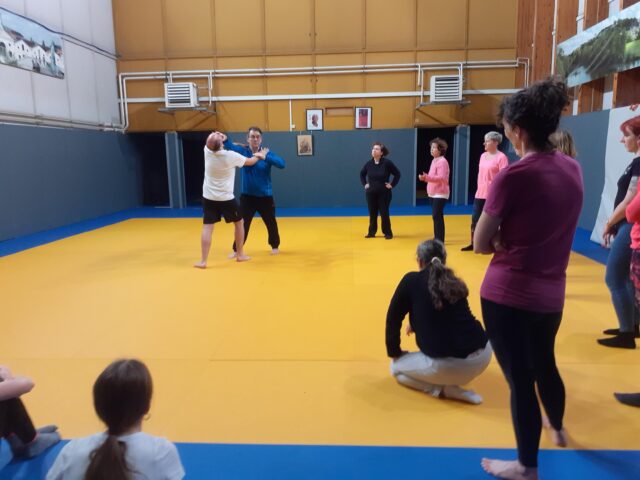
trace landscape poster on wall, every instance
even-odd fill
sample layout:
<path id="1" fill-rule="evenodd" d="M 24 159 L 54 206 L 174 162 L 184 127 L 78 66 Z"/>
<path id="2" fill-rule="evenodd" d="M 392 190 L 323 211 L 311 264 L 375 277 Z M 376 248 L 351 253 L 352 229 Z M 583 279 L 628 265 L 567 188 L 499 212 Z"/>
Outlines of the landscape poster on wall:
<path id="1" fill-rule="evenodd" d="M 0 64 L 16 67 L 58 78 L 64 78 L 65 74 L 62 46 L 62 40 L 60 35 L 35 22 L 0 8 Z"/>
<path id="2" fill-rule="evenodd" d="M 636 4 L 625 9 L 592 27 L 559 44 L 557 48 L 557 73 L 566 78 L 567 86 L 572 87 L 615 73 L 631 69 L 640 66 L 640 4 Z"/>

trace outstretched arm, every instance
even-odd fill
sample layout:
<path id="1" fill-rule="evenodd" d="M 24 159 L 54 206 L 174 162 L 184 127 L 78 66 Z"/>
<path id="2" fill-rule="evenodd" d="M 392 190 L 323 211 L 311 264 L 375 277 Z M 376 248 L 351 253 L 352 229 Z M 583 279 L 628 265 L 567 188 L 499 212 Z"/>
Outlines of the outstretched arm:
<path id="1" fill-rule="evenodd" d="M 409 311 L 409 300 L 406 289 L 406 276 L 398 286 L 392 298 L 388 309 L 386 321 L 386 334 L 385 332 L 387 353 L 390 358 L 397 358 L 401 356 L 405 353 L 401 348 L 400 333 L 403 319 Z"/>

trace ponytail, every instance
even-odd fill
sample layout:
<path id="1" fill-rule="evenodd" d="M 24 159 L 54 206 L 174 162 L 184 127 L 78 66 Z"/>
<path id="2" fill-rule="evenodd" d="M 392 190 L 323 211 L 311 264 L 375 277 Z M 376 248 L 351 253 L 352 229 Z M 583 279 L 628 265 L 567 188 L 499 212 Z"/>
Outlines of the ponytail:
<path id="1" fill-rule="evenodd" d="M 85 475 L 84 480 L 131 480 L 132 476 L 132 472 L 127 465 L 125 457 L 126 449 L 126 444 L 118 440 L 117 436 L 107 433 L 107 437 L 103 444 L 93 451 L 90 456 L 90 462 Z"/>
<path id="2" fill-rule="evenodd" d="M 418 258 L 423 266 L 428 270 L 428 276 L 427 287 L 434 306 L 438 310 L 442 310 L 445 302 L 453 304 L 462 299 L 467 298 L 469 293 L 466 284 L 459 278 L 455 275 L 453 271 L 445 265 L 446 261 L 446 253 L 443 242 L 436 240 L 429 240 L 422 243 L 418 246 L 417 253 Z"/>

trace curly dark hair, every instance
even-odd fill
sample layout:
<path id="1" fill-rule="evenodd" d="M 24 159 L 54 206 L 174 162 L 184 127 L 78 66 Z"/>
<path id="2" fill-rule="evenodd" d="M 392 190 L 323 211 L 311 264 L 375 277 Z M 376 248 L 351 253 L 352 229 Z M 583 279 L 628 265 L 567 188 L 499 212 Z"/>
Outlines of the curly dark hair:
<path id="1" fill-rule="evenodd" d="M 544 151 L 554 149 L 548 137 L 557 130 L 561 114 L 569 102 L 567 88 L 564 82 L 551 78 L 537 82 L 511 96 L 504 97 L 501 102 L 497 118 L 499 127 L 506 122 L 512 127 L 516 126 L 526 131 L 532 144 L 536 149 Z"/>
<path id="2" fill-rule="evenodd" d="M 436 144 L 437 147 L 440 153 L 440 157 L 445 155 L 448 148 L 448 145 L 446 141 L 438 137 L 435 138 L 431 140 L 430 140 L 429 144 L 430 148 L 432 144 Z"/>

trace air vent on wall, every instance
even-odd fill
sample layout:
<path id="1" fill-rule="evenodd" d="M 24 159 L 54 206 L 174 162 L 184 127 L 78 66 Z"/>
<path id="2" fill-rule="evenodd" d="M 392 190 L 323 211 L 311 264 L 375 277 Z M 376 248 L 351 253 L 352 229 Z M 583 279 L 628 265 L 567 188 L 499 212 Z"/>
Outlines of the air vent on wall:
<path id="1" fill-rule="evenodd" d="M 194 83 L 183 82 L 185 83 L 164 83 L 165 91 L 165 105 L 167 109 L 191 108 L 198 107 L 198 100 L 197 85 Z"/>
<path id="2" fill-rule="evenodd" d="M 430 79 L 430 101 L 433 103 L 460 102 L 462 99 L 462 80 L 461 76 L 455 75 L 443 75 L 439 76 L 432 76 Z"/>

